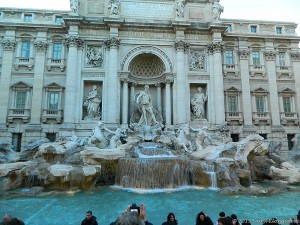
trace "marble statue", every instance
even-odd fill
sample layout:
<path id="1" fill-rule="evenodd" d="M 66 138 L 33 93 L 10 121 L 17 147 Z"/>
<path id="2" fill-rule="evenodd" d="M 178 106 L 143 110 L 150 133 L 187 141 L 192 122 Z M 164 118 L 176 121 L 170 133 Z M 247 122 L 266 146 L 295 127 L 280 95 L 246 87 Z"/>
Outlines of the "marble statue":
<path id="1" fill-rule="evenodd" d="M 198 87 L 198 92 L 194 94 L 195 95 L 191 98 L 192 114 L 193 118 L 196 119 L 205 119 L 205 103 L 207 100 L 207 95 L 202 92 L 202 88 L 200 87 Z"/>
<path id="2" fill-rule="evenodd" d="M 221 0 L 215 0 L 213 4 L 212 15 L 212 21 L 218 21 L 220 20 L 220 16 L 223 11 L 224 11 L 224 7 L 218 2 Z"/>
<path id="3" fill-rule="evenodd" d="M 92 89 L 89 93 L 84 103 L 85 104 L 83 104 L 87 111 L 87 116 L 83 119 L 100 119 L 101 117 L 100 107 L 101 99 L 99 95 L 97 90 L 97 86 L 95 85 L 93 85 Z"/>
<path id="4" fill-rule="evenodd" d="M 109 5 L 108 9 L 110 10 L 109 14 L 112 15 L 119 15 L 119 8 L 120 4 L 118 0 L 111 0 L 109 1 Z"/>
<path id="5" fill-rule="evenodd" d="M 78 13 L 79 9 L 79 0 L 70 0 L 70 8 L 73 13 Z"/>
<path id="6" fill-rule="evenodd" d="M 96 125 L 93 130 L 93 134 L 90 138 L 89 137 L 88 144 L 92 144 L 101 149 L 111 149 L 116 148 L 122 144 L 121 140 L 120 140 L 122 136 L 126 136 L 122 133 L 125 133 L 120 129 L 122 128 L 117 128 L 116 131 L 113 131 L 107 128 L 104 121 L 99 121 Z"/>
<path id="7" fill-rule="evenodd" d="M 149 87 L 147 84 L 144 88 L 144 90 L 137 93 L 136 102 L 141 113 L 141 116 L 138 123 L 139 124 L 151 125 L 154 121 L 154 123 L 158 123 L 155 117 L 153 109 L 151 96 L 149 92 Z"/>
<path id="8" fill-rule="evenodd" d="M 183 17 L 184 19 L 184 14 L 185 0 L 176 0 L 175 3 L 174 10 L 176 14 L 176 18 L 182 19 Z"/>

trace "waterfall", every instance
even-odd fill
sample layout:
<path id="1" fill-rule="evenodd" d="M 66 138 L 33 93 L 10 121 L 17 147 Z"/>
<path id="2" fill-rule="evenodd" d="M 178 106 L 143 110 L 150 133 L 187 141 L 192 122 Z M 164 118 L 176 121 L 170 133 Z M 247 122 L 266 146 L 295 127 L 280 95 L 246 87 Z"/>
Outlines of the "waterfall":
<path id="1" fill-rule="evenodd" d="M 211 182 L 210 188 L 213 189 L 218 189 L 217 184 L 217 180 L 216 176 L 215 167 L 213 164 L 209 164 L 205 162 L 201 162 L 201 166 L 203 167 L 204 171 L 204 172 L 208 174 L 210 178 L 210 184 Z"/>

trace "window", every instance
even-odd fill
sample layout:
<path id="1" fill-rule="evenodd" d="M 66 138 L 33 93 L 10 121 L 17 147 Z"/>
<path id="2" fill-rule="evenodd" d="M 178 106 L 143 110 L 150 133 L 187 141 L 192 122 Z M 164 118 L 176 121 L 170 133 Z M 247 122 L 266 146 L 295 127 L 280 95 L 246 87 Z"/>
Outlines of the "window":
<path id="1" fill-rule="evenodd" d="M 253 51 L 252 54 L 253 65 L 256 66 L 260 66 L 261 65 L 260 60 L 260 52 L 258 51 Z"/>
<path id="2" fill-rule="evenodd" d="M 294 146 L 294 142 L 293 139 L 295 138 L 295 134 L 287 134 L 288 146 L 288 150 L 292 150 Z"/>
<path id="3" fill-rule="evenodd" d="M 56 16 L 55 19 L 55 23 L 58 24 L 62 24 L 64 22 L 62 17 L 60 16 Z"/>
<path id="4" fill-rule="evenodd" d="M 238 105 L 237 96 L 228 96 L 228 111 L 231 112 L 238 112 Z"/>
<path id="5" fill-rule="evenodd" d="M 276 27 L 276 34 L 282 34 L 282 27 Z"/>
<path id="6" fill-rule="evenodd" d="M 30 42 L 28 41 L 24 41 L 22 42 L 21 51 L 21 57 L 24 58 L 29 58 L 30 56 Z"/>
<path id="7" fill-rule="evenodd" d="M 21 151 L 22 135 L 22 133 L 12 133 L 12 142 L 13 150 L 19 152 Z"/>
<path id="8" fill-rule="evenodd" d="M 59 92 L 54 91 L 50 91 L 52 92 L 49 92 L 48 104 L 48 108 L 51 110 L 58 110 L 59 102 Z"/>
<path id="9" fill-rule="evenodd" d="M 46 133 L 46 138 L 51 142 L 55 142 L 56 140 L 56 133 Z"/>
<path id="10" fill-rule="evenodd" d="M 253 33 L 257 33 L 257 26 L 255 25 L 251 25 L 250 28 L 250 32 Z"/>
<path id="11" fill-rule="evenodd" d="M 230 24 L 228 25 L 227 26 L 226 32 L 227 30 L 227 32 L 231 32 L 232 30 L 232 25 Z"/>
<path id="12" fill-rule="evenodd" d="M 24 22 L 32 22 L 32 15 L 30 14 L 25 14 L 24 17 Z"/>
<path id="13" fill-rule="evenodd" d="M 233 51 L 234 50 L 226 50 L 225 53 L 225 64 L 230 65 L 234 64 Z"/>
<path id="14" fill-rule="evenodd" d="M 256 107 L 256 111 L 259 112 L 265 112 L 264 101 L 264 96 L 255 96 Z"/>
<path id="15" fill-rule="evenodd" d="M 61 59 L 62 57 L 62 43 L 54 43 L 53 46 L 52 58 L 55 59 Z"/>
<path id="16" fill-rule="evenodd" d="M 282 97 L 283 103 L 283 108 L 284 112 L 289 113 L 287 112 L 292 112 L 291 101 L 291 97 L 283 97 L 285 96 Z"/>
<path id="17" fill-rule="evenodd" d="M 16 109 L 25 109 L 26 105 L 26 91 L 16 91 L 16 105 L 15 103 Z"/>
<path id="18" fill-rule="evenodd" d="M 279 65 L 282 67 L 284 67 L 286 63 L 285 62 L 285 53 L 283 52 L 279 52 Z"/>

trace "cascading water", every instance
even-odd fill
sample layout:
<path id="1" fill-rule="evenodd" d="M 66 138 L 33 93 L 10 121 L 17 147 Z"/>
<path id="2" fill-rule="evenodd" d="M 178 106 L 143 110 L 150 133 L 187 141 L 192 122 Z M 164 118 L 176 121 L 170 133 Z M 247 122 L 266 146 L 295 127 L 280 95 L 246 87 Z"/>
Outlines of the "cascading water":
<path id="1" fill-rule="evenodd" d="M 213 164 L 209 164 L 205 162 L 201 162 L 201 166 L 203 167 L 205 173 L 207 173 L 209 175 L 211 184 L 210 189 L 218 189 L 217 184 L 217 180 L 216 176 L 215 167 Z"/>
<path id="2" fill-rule="evenodd" d="M 156 143 L 141 143 L 135 148 L 135 152 L 140 158 L 127 158 L 119 159 L 118 163 L 118 167 L 116 175 L 115 184 L 122 187 L 129 188 L 149 189 L 176 188 L 189 185 L 208 186 L 209 179 L 203 171 L 201 165 L 192 160 L 185 158 L 180 158 L 173 155 L 171 151 Z"/>

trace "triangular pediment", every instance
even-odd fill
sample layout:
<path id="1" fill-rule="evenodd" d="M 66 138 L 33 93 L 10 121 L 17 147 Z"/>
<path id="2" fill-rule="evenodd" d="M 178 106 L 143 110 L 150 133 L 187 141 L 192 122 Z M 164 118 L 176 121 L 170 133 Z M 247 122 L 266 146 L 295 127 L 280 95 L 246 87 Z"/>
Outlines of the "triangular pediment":
<path id="1" fill-rule="evenodd" d="M 64 87 L 54 82 L 52 83 L 51 83 L 46 86 L 45 87 L 45 88 L 56 89 L 64 89 Z"/>
<path id="2" fill-rule="evenodd" d="M 24 82 L 21 81 L 16 83 L 10 86 L 13 88 L 28 88 L 32 87 L 32 86 Z"/>

